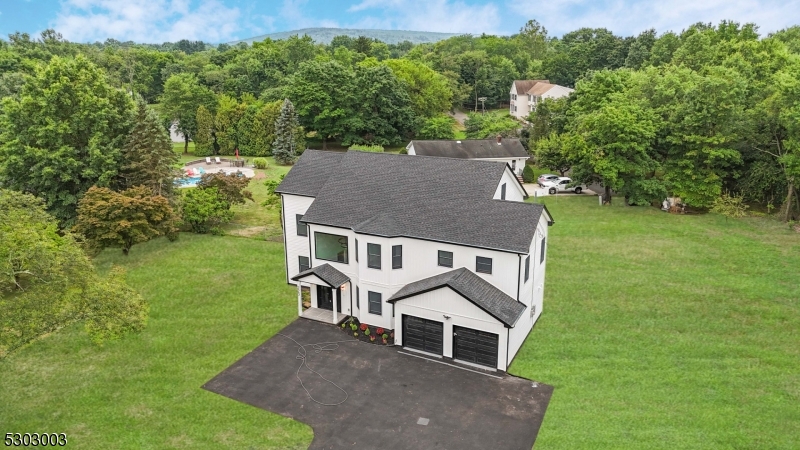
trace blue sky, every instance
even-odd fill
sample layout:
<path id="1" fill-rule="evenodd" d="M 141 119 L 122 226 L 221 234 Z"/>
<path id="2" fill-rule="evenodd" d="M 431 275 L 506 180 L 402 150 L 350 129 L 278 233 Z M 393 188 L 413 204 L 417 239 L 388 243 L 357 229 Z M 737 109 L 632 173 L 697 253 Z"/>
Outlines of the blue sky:
<path id="1" fill-rule="evenodd" d="M 497 0 L 493 1 L 459 0 L 286 0 L 268 1 L 246 0 L 0 0 L 0 37 L 19 30 L 33 34 L 47 28 L 54 28 L 71 41 L 88 42 L 110 38 L 143 42 L 157 42 L 196 39 L 214 43 L 235 40 L 273 32 L 315 27 L 373 28 L 472 33 L 513 34 L 529 19 L 537 19 L 555 36 L 584 26 L 609 28 L 617 34 L 632 35 L 652 27 L 661 32 L 669 30 L 678 31 L 695 22 L 717 22 L 723 19 L 758 23 L 763 34 L 800 23 L 800 0 Z"/>

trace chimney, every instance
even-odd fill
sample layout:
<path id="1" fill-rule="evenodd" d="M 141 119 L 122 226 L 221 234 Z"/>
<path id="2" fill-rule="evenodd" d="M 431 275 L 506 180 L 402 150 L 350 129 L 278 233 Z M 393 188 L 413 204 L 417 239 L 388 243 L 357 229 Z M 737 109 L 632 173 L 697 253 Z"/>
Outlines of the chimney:
<path id="1" fill-rule="evenodd" d="M 496 136 L 497 142 L 499 145 L 502 144 L 502 136 L 499 134 Z"/>

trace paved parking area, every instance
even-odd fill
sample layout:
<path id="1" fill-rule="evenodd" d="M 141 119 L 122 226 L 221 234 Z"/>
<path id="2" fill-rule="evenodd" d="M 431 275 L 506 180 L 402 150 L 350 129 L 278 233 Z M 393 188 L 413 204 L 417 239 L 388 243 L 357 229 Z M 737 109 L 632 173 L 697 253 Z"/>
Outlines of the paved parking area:
<path id="1" fill-rule="evenodd" d="M 236 400 L 304 422 L 314 429 L 314 438 L 310 449 L 368 448 L 403 449 L 530 449 L 533 445 L 553 390 L 551 386 L 504 374 L 471 370 L 411 355 L 398 347 L 386 347 L 353 340 L 332 325 L 302 319 L 298 319 L 204 385 L 205 389 Z M 339 341 L 338 345 L 305 346 L 307 364 L 299 373 L 308 394 L 296 376 L 303 361 L 298 359 L 298 345 L 289 337 L 303 344 Z M 325 406 L 312 400 L 309 394 L 322 403 L 339 405 Z"/>

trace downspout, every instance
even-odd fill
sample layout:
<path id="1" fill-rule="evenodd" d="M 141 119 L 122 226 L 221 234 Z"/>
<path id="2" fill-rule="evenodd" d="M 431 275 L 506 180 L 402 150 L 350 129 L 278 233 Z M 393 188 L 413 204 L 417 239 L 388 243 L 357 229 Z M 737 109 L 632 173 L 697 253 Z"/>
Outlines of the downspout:
<path id="1" fill-rule="evenodd" d="M 313 256 L 311 252 L 311 234 L 310 224 L 307 224 L 307 229 L 309 245 L 308 250 L 309 248 L 309 268 L 313 268 Z"/>
<path id="2" fill-rule="evenodd" d="M 507 328 L 507 346 L 506 344 L 507 351 L 505 367 L 505 371 L 507 372 L 510 364 L 509 359 L 510 338 L 510 328 Z"/>
<path id="3" fill-rule="evenodd" d="M 518 254 L 518 273 L 517 292 L 517 296 L 516 298 L 518 302 L 520 301 L 519 297 L 520 295 L 520 291 L 521 271 L 521 254 Z"/>
<path id="4" fill-rule="evenodd" d="M 284 194 L 281 194 L 281 206 L 282 224 L 282 228 L 284 244 L 285 263 L 286 275 L 286 280 L 287 284 L 290 284 L 288 273 L 289 268 L 288 265 L 288 249 L 286 232 L 285 219 Z M 298 285 L 299 287 L 299 280 Z"/>

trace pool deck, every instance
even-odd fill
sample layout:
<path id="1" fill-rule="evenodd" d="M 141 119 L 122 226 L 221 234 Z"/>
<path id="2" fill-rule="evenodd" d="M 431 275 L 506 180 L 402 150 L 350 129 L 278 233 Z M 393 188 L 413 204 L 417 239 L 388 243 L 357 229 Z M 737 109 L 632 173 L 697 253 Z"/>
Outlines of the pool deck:
<path id="1" fill-rule="evenodd" d="M 249 178 L 253 178 L 256 175 L 253 169 L 245 167 L 230 167 L 227 162 L 224 161 L 220 164 L 214 164 L 198 163 L 183 167 L 184 171 L 188 168 L 196 169 L 197 168 L 203 168 L 208 173 L 217 173 L 222 172 L 228 174 L 240 172 L 245 176 Z"/>

